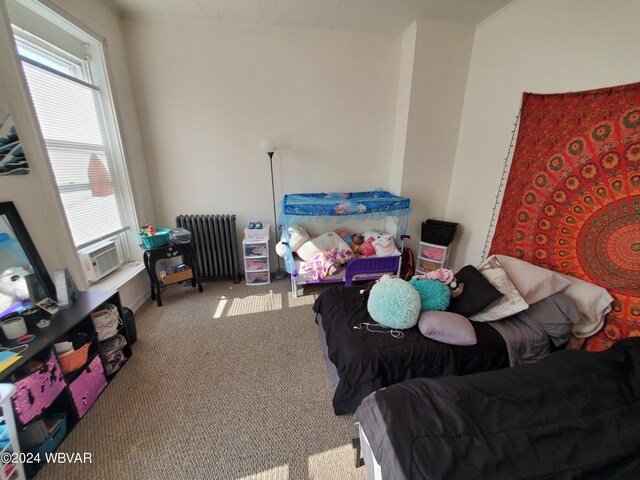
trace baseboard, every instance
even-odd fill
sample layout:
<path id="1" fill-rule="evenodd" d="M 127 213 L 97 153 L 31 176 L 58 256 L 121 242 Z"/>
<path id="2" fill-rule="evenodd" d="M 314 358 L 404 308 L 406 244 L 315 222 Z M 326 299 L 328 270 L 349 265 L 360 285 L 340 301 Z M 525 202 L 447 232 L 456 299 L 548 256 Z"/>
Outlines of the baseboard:
<path id="1" fill-rule="evenodd" d="M 150 293 L 151 292 L 147 291 L 146 292 L 141 294 L 134 302 L 134 304 L 129 306 L 129 307 L 134 313 L 137 312 L 140 307 L 149 299 L 150 299 Z"/>

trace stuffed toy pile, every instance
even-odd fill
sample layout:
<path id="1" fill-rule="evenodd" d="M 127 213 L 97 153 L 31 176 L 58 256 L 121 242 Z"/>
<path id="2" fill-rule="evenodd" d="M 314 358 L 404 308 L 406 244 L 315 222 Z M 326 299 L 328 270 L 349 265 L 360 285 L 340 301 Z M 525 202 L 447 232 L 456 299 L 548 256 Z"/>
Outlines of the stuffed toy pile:
<path id="1" fill-rule="evenodd" d="M 381 325 L 395 329 L 406 329 L 414 327 L 417 323 L 420 313 L 426 311 L 444 311 L 448 306 L 451 298 L 462 294 L 463 284 L 457 284 L 453 272 L 448 269 L 438 269 L 427 274 L 415 276 L 408 282 L 399 278 L 392 278 L 385 275 L 368 289 L 361 291 L 361 293 L 368 295 L 367 309 L 372 319 Z"/>
<path id="2" fill-rule="evenodd" d="M 388 256 L 398 256 L 400 253 L 391 234 L 369 231 L 362 234 L 355 233 L 351 235 L 346 229 L 338 229 L 333 232 L 325 233 L 312 239 L 308 233 L 302 226 L 289 226 L 288 230 L 289 236 L 289 246 L 292 252 L 297 253 L 300 258 L 306 262 L 311 261 L 312 257 L 322 251 L 328 252 L 335 248 L 337 251 L 350 249 L 354 257 L 369 257 L 375 255 L 379 257 Z M 284 233 L 276 246 L 276 252 L 279 256 L 285 257 L 287 243 Z"/>

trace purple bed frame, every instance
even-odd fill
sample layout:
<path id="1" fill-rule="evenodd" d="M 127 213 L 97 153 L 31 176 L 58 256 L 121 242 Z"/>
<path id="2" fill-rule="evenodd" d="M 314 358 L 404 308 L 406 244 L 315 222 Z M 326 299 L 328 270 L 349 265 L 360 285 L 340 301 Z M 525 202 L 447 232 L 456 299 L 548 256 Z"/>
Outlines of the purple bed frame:
<path id="1" fill-rule="evenodd" d="M 346 286 L 351 286 L 354 280 L 358 280 L 367 281 L 376 279 L 387 273 L 390 274 L 399 274 L 401 256 L 389 256 L 387 257 L 361 257 L 350 260 L 346 265 L 344 276 L 336 277 L 329 276 L 321 280 L 305 280 L 305 284 L 345 283 Z M 292 295 L 297 298 L 297 270 L 291 273 Z"/>

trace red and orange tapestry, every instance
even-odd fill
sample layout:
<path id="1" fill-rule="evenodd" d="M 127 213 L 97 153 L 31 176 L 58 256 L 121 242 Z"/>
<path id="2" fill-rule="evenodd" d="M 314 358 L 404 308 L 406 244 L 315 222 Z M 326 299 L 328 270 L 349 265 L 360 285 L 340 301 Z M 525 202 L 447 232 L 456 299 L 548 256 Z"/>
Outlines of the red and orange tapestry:
<path id="1" fill-rule="evenodd" d="M 490 253 L 500 253 L 520 258 L 535 264 L 588 281 L 606 288 L 615 299 L 603 329 L 587 341 L 587 349 L 594 351 L 605 349 L 618 339 L 630 336 L 640 336 L 640 83 L 630 85 L 566 94 L 524 94 L 517 140 Z"/>

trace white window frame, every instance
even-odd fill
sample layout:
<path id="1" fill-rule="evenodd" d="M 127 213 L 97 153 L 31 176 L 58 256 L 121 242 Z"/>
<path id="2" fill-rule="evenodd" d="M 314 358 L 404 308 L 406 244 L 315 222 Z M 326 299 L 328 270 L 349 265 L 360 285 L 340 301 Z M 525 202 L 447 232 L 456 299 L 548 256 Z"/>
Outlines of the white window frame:
<path id="1" fill-rule="evenodd" d="M 120 189 L 124 209 L 125 227 L 124 231 L 116 235 L 108 235 L 91 243 L 96 245 L 105 240 L 117 240 L 124 263 L 138 259 L 140 255 L 138 246 L 139 242 L 137 231 L 138 222 L 136 214 L 135 201 L 130 182 L 130 172 L 126 159 L 122 136 L 108 74 L 108 69 L 104 49 L 105 41 L 88 32 L 40 4 L 16 0 L 17 4 L 46 20 L 53 30 L 58 29 L 82 42 L 82 48 L 85 54 L 82 59 L 44 40 L 39 36 L 23 30 L 19 26 L 13 25 L 14 36 L 17 42 L 61 65 L 67 66 L 72 73 L 69 77 L 78 78 L 96 87 L 100 94 L 106 128 L 113 159 L 115 173 Z M 55 191 L 61 206 L 60 192 L 53 176 L 51 177 Z M 32 60 L 20 57 L 24 61 L 38 64 Z M 49 67 L 44 67 L 52 71 L 60 71 Z M 70 232 L 67 223 L 65 228 Z"/>

